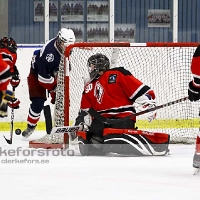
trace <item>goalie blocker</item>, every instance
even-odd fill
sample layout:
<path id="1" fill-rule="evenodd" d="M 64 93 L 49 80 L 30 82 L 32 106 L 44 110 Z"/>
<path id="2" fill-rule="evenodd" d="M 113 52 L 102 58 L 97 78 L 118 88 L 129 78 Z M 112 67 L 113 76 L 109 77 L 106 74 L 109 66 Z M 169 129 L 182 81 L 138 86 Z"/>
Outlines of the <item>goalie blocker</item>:
<path id="1" fill-rule="evenodd" d="M 170 135 L 163 133 L 151 132 L 133 129 L 121 129 L 109 128 L 105 128 L 103 134 L 103 141 L 99 141 L 95 144 L 89 144 L 86 136 L 86 132 L 82 131 L 78 131 L 77 133 L 80 152 L 83 156 L 94 154 L 110 153 L 114 153 L 127 155 L 144 156 L 159 156 L 166 155 L 169 151 L 168 147 L 169 145 Z"/>

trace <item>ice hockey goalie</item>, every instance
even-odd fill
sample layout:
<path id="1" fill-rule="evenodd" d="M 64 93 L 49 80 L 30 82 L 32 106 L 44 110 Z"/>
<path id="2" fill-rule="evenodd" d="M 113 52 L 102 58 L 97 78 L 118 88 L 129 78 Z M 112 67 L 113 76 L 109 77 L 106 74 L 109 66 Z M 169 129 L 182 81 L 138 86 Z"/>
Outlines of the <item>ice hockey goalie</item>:
<path id="1" fill-rule="evenodd" d="M 87 64 L 90 80 L 85 85 L 81 100 L 80 109 L 80 113 L 76 120 L 76 125 L 83 125 L 82 131 L 78 131 L 79 146 L 82 155 L 86 155 L 98 153 L 106 153 L 110 152 L 122 154 L 147 155 L 166 155 L 168 151 L 169 138 L 170 138 L 168 134 L 160 133 L 153 133 L 139 130 L 135 127 L 136 119 L 134 115 L 136 112 L 156 107 L 155 95 L 153 90 L 147 85 L 142 82 L 127 70 L 123 67 L 110 68 L 110 61 L 107 56 L 100 53 L 98 53 L 89 57 Z M 156 112 L 152 111 L 146 117 L 149 122 L 155 119 L 156 116 Z M 102 118 L 116 121 L 116 123 L 104 123 L 98 116 Z M 91 110 L 96 111 L 91 113 Z"/>
<path id="2" fill-rule="evenodd" d="M 109 128 L 103 128 L 103 137 L 94 136 L 88 129 L 88 125 L 90 125 L 91 117 L 85 114 L 85 124 L 82 123 L 82 131 L 78 131 L 77 133 L 80 152 L 83 156 L 88 155 L 103 155 L 107 153 L 114 153 L 126 155 L 143 156 L 162 156 L 167 155 L 169 151 L 169 147 L 170 135 L 165 133 L 153 132 L 138 130 L 134 128 L 118 128 L 122 125 L 131 123 L 132 120 L 123 121 L 116 124 L 109 125 Z M 101 127 L 97 125 L 96 127 L 101 129 Z M 79 123 L 79 120 L 76 122 Z"/>

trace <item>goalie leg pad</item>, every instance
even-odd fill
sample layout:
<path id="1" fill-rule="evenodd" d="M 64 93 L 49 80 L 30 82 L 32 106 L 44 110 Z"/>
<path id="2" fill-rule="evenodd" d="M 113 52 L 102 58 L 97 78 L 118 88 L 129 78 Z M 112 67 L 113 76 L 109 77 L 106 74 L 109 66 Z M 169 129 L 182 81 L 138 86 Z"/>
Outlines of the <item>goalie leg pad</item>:
<path id="1" fill-rule="evenodd" d="M 78 141 L 80 153 L 82 156 L 86 156 L 89 155 L 88 146 L 89 143 L 87 139 L 86 132 L 82 131 L 78 131 L 77 133 L 76 131 L 77 138 L 78 136 Z"/>
<path id="2" fill-rule="evenodd" d="M 162 133 L 157 133 L 144 131 L 140 130 L 130 129 L 118 129 L 106 128 L 103 133 L 104 139 L 104 151 L 106 152 L 110 152 L 122 154 L 128 154 L 140 156 L 152 156 L 165 155 L 169 152 L 169 148 L 168 150 L 170 136 L 168 134 Z"/>
<path id="3" fill-rule="evenodd" d="M 78 137 L 78 142 L 79 146 L 80 154 L 84 156 L 93 155 L 105 155 L 105 152 L 103 152 L 103 138 L 101 137 L 95 136 L 91 136 L 89 135 L 89 138 L 88 136 L 90 133 L 82 131 L 79 131 L 75 133 Z"/>

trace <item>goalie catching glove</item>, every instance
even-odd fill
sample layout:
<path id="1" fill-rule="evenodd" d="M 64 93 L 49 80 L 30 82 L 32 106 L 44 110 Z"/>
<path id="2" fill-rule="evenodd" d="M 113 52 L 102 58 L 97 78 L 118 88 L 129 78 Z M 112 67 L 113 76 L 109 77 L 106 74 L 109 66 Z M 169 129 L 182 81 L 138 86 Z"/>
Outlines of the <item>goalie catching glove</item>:
<path id="1" fill-rule="evenodd" d="M 80 126 L 79 131 L 88 131 L 89 127 L 90 127 L 92 122 L 92 118 L 90 114 L 86 114 L 88 115 L 84 116 L 84 122 L 82 122 L 78 125 Z"/>
<path id="2" fill-rule="evenodd" d="M 144 110 L 150 109 L 156 107 L 156 101 L 153 99 L 152 99 L 151 95 L 147 94 L 145 94 L 141 96 L 135 100 L 135 104 L 134 105 L 137 112 L 146 111 Z M 156 111 L 154 111 L 144 114 L 148 121 L 150 122 L 156 118 Z"/>
<path id="3" fill-rule="evenodd" d="M 92 119 L 91 115 L 87 114 L 88 115 L 83 114 L 86 112 L 80 111 L 79 114 L 79 116 L 76 118 L 75 126 L 77 126 L 77 122 L 79 125 L 78 124 L 79 128 L 78 131 L 88 131 L 90 126 L 91 126 L 92 120 Z M 76 130 L 75 132 L 71 132 L 69 135 L 69 138 L 70 144 L 73 144 L 74 140 L 76 145 L 77 144 L 76 141 L 77 137 Z M 81 119 L 82 122 L 79 122 L 77 121 L 80 121 L 76 119 L 79 118 L 77 119 Z"/>

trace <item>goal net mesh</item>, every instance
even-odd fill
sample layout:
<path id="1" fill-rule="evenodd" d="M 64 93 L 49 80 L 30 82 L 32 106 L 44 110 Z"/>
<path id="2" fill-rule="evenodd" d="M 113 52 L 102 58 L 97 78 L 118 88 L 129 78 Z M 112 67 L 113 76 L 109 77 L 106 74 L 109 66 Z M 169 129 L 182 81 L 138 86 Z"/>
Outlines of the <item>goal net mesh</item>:
<path id="1" fill-rule="evenodd" d="M 91 44 L 87 43 L 78 43 L 69 47 L 72 47 L 73 52 L 69 57 L 65 57 L 70 61 L 72 69 L 69 74 L 69 94 L 70 98 L 69 117 L 70 125 L 73 125 L 78 113 L 82 94 L 84 87 L 84 82 L 88 77 L 87 61 L 90 56 L 97 53 L 101 53 L 105 55 L 109 58 L 111 63 L 115 61 L 110 67 L 123 67 L 131 72 L 134 76 L 153 89 L 156 95 L 157 106 L 188 96 L 188 83 L 192 80 L 192 76 L 190 70 L 191 61 L 197 44 L 193 43 L 166 43 L 161 44 L 156 43 L 152 43 L 148 47 L 148 43 L 131 46 L 126 45 L 129 43 L 95 43 Z M 145 117 L 145 115 L 138 116 L 137 119 L 136 126 L 141 130 L 161 132 L 170 134 L 171 138 L 171 143 L 194 143 L 200 125 L 199 122 L 199 102 L 191 102 L 187 100 L 182 102 L 157 110 L 157 115 L 155 120 L 149 123 Z M 55 126 L 63 126 L 66 111 L 63 105 L 69 100 L 65 98 L 64 90 L 65 86 L 65 61 L 62 59 L 59 70 L 59 76 L 55 108 Z M 58 136 L 60 142 L 64 142 L 63 135 Z M 58 142 L 55 138 L 54 141 L 49 140 L 48 142 L 51 143 Z"/>

